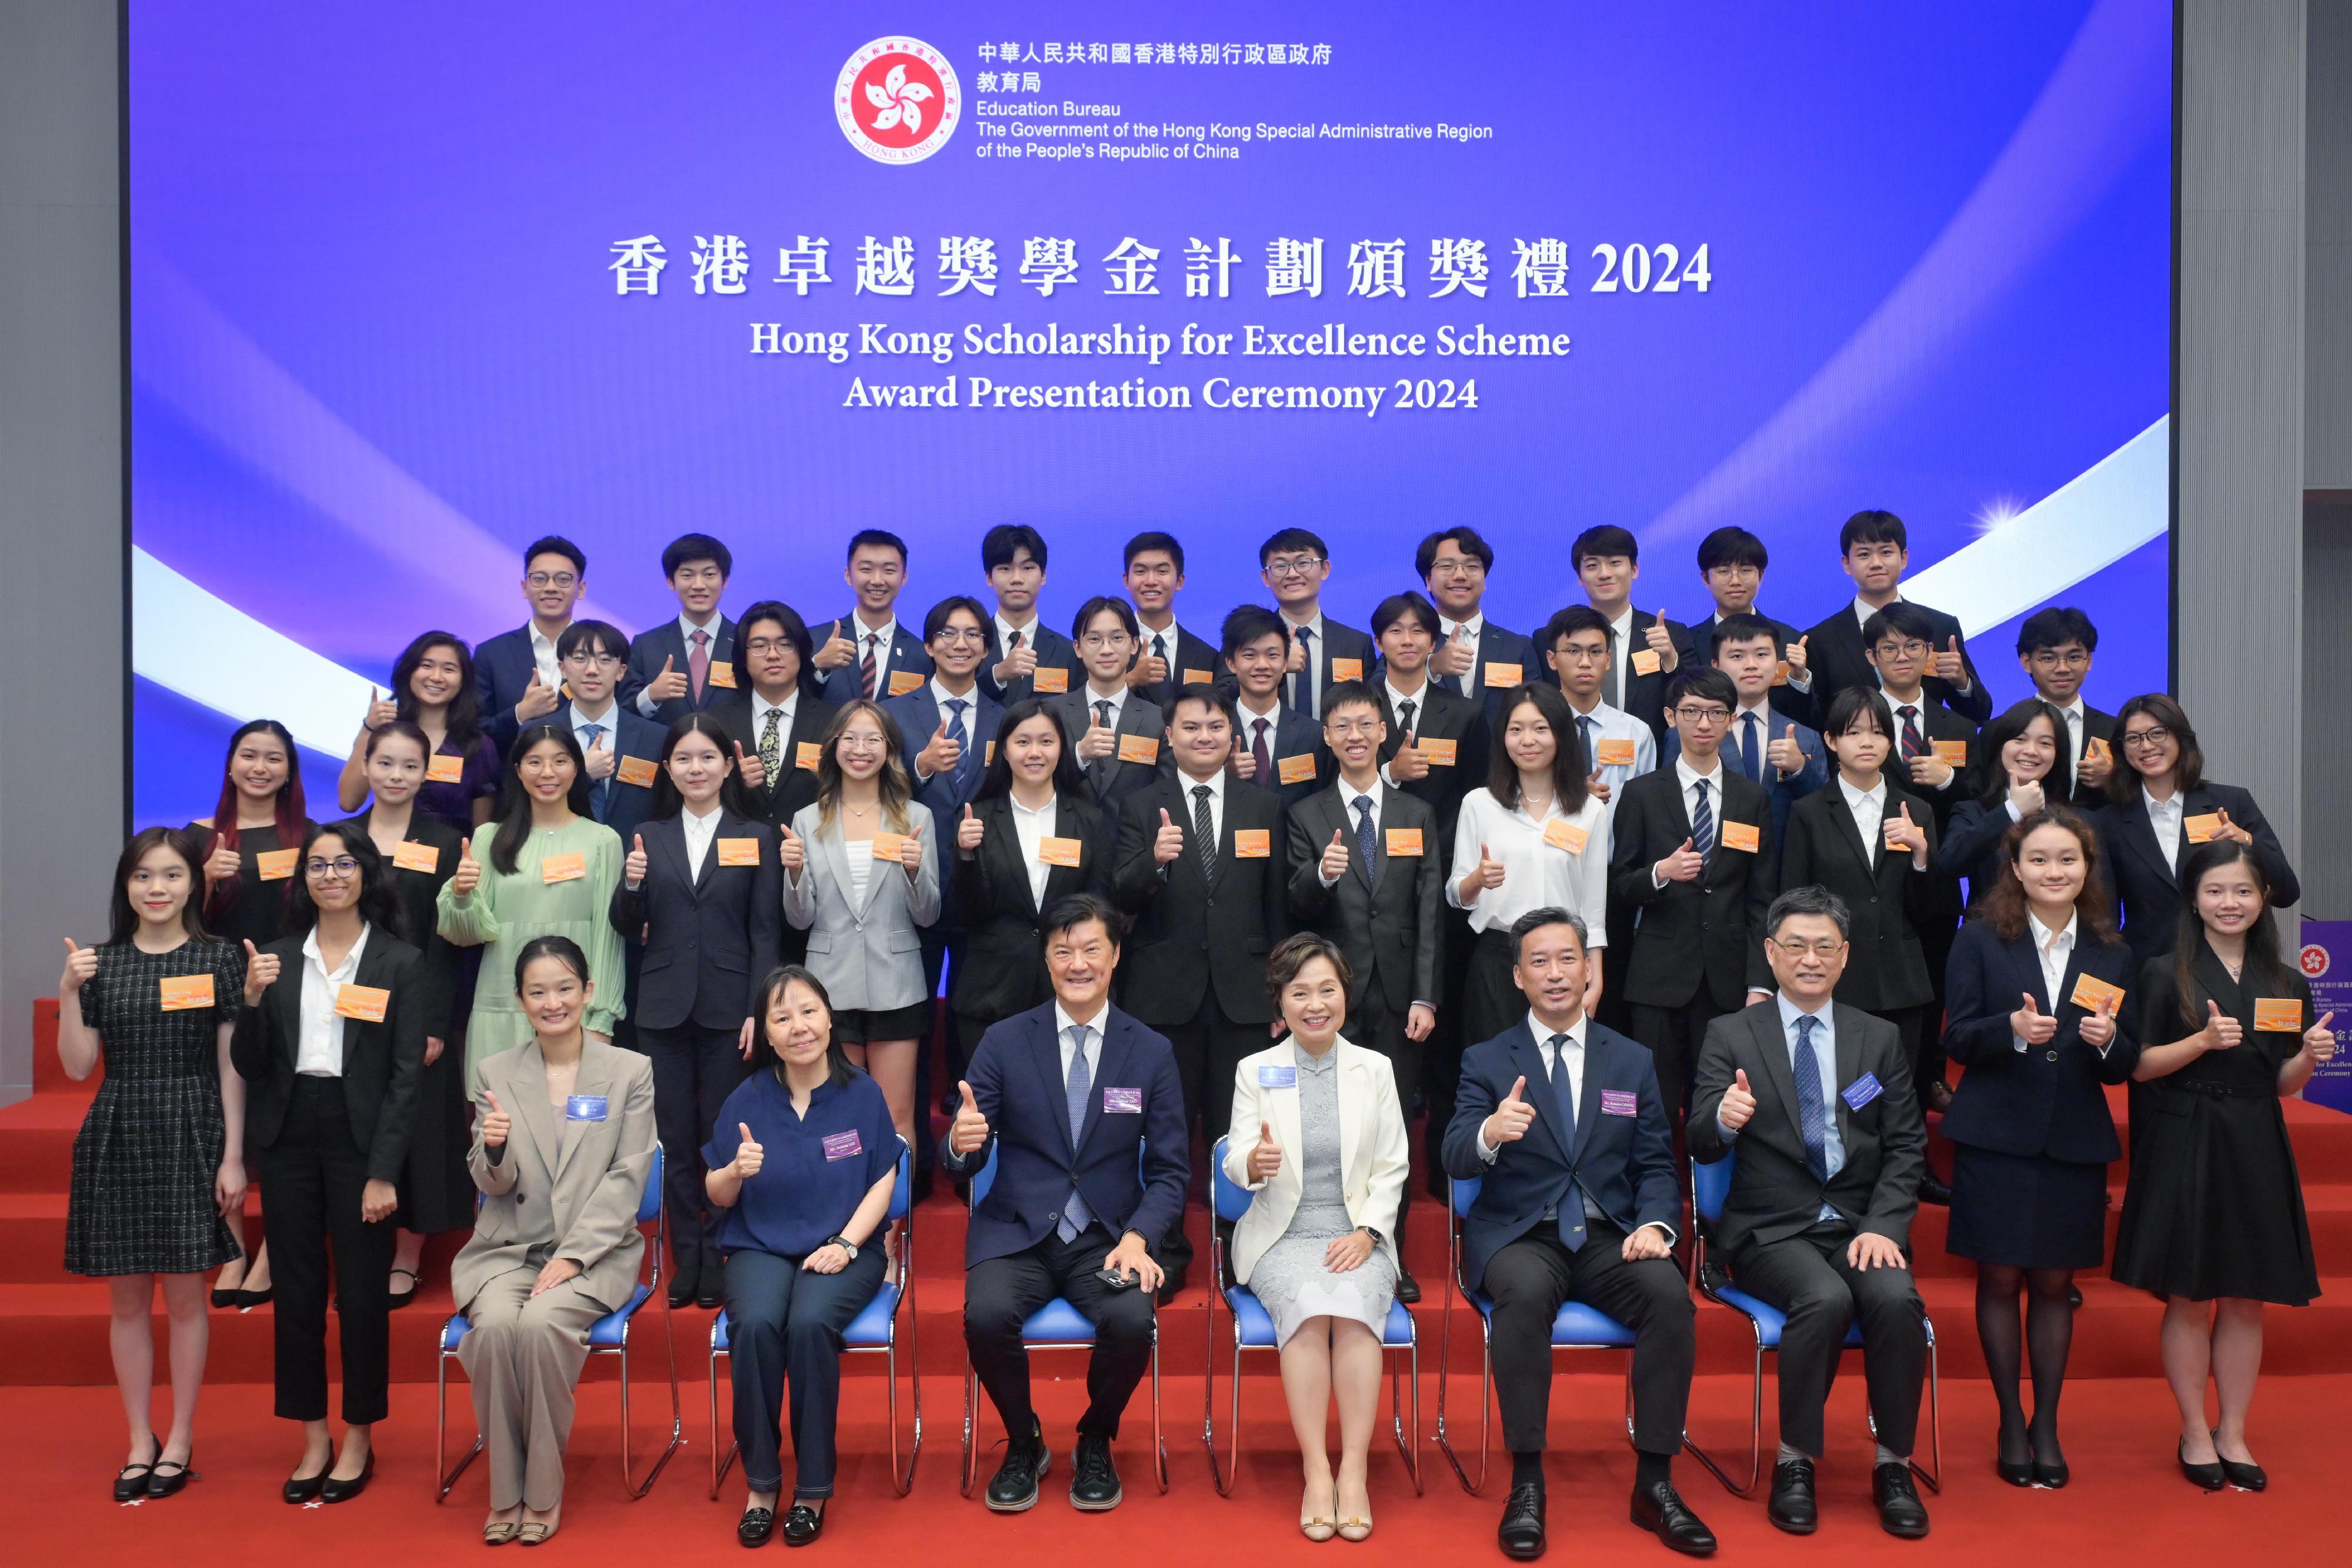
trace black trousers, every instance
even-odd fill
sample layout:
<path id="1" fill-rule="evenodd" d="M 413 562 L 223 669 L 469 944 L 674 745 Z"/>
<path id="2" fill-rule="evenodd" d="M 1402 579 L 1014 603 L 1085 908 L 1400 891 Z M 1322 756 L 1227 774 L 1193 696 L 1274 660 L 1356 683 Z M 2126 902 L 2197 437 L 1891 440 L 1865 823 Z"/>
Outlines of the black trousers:
<path id="1" fill-rule="evenodd" d="M 1495 1301 L 1490 1329 L 1494 1377 L 1507 1451 L 1523 1454 L 1545 1449 L 1553 1366 L 1551 1341 L 1553 1321 L 1565 1301 L 1581 1301 L 1631 1328 L 1637 1337 L 1632 1365 L 1635 1448 L 1645 1454 L 1672 1456 L 1681 1449 L 1696 1354 L 1696 1314 L 1685 1281 L 1671 1259 L 1625 1260 L 1621 1254 L 1625 1234 L 1603 1222 L 1591 1222 L 1583 1246 L 1571 1253 L 1550 1224 L 1499 1249 L 1488 1261 L 1483 1285 Z"/>
<path id="2" fill-rule="evenodd" d="M 739 1030 L 709 1029 L 689 1021 L 671 1029 L 638 1028 L 638 1049 L 650 1059 L 655 1087 L 656 1127 L 664 1155 L 664 1182 L 672 1258 L 681 1270 L 718 1269 L 721 1264 L 715 1239 L 722 1215 L 708 1200 L 701 1151 L 729 1095 L 741 1083 L 750 1071 L 740 1053 Z"/>
<path id="3" fill-rule="evenodd" d="M 966 1272 L 964 1330 L 971 1363 L 1013 1440 L 1022 1440 L 1037 1428 L 1031 1396 L 1028 1354 L 1020 1334 L 1027 1318 L 1057 1296 L 1065 1298 L 1096 1327 L 1096 1342 L 1088 1362 L 1089 1406 L 1076 1426 L 1080 1434 L 1116 1437 L 1123 1410 L 1150 1363 L 1155 1318 L 1153 1295 L 1137 1287 L 1112 1291 L 1096 1276 L 1117 1239 L 1097 1220 L 1066 1244 L 1052 1234 L 1024 1252 L 982 1261 Z"/>
<path id="4" fill-rule="evenodd" d="M 1442 1151 L 1444 1134 L 1454 1111 L 1464 1050 L 1471 1043 L 1463 1017 L 1462 997 L 1476 937 L 1461 913 L 1447 907 L 1441 914 L 1442 964 L 1437 1027 L 1423 1049 L 1423 1066 L 1421 1090 L 1425 1097 L 1426 1121 L 1423 1138 L 1426 1188 L 1430 1196 L 1443 1200 L 1446 1194 Z M 1401 1082 L 1399 1087 L 1410 1119 L 1413 1088 Z"/>
<path id="5" fill-rule="evenodd" d="M 1816 1458 L 1823 1450 L 1823 1413 L 1849 1326 L 1858 1319 L 1863 1328 L 1865 1378 L 1880 1445 L 1906 1458 L 1913 1451 L 1927 1356 L 1924 1306 L 1908 1269 L 1855 1269 L 1844 1256 L 1855 1232 L 1843 1224 L 1822 1224 L 1785 1241 L 1745 1247 L 1727 1263 L 1738 1285 L 1787 1313 L 1778 1364 L 1780 1441 Z"/>
<path id="6" fill-rule="evenodd" d="M 1521 1020 L 1529 1009 L 1527 998 L 1513 981 L 1514 955 L 1507 931 L 1480 932 L 1474 944 L 1461 985 L 1462 1044 L 1465 1050 L 1495 1037 Z"/>
<path id="7" fill-rule="evenodd" d="M 275 1414 L 289 1420 L 324 1420 L 328 1415 L 326 1321 L 330 1301 L 330 1250 L 340 1330 L 343 1419 L 350 1424 L 372 1424 L 387 1415 L 389 1275 L 396 1243 L 394 1220 L 369 1223 L 362 1218 L 368 1155 L 353 1140 L 341 1078 L 299 1076 L 276 1143 L 257 1151 L 258 1176 L 268 1194 L 263 1222 L 274 1275 Z"/>
<path id="8" fill-rule="evenodd" d="M 1202 1130 L 1201 1155 L 1189 1162 L 1197 1180 L 1204 1180 L 1208 1152 L 1229 1127 L 1235 1074 L 1242 1058 L 1271 1043 L 1272 1037 L 1265 1024 L 1236 1024 L 1225 1018 L 1213 986 L 1207 990 L 1192 1019 L 1160 1030 L 1171 1041 L 1182 1091 L 1189 1148 L 1190 1128 L 1197 1122 Z M 1194 1254 L 1181 1212 L 1154 1253 L 1172 1279 L 1188 1271 Z"/>
<path id="9" fill-rule="evenodd" d="M 1409 1015 L 1397 1012 L 1376 984 L 1367 989 L 1362 1007 L 1349 1015 L 1345 1033 L 1351 1041 L 1380 1052 L 1390 1061 L 1402 1113 L 1410 1120 L 1415 1087 L 1422 1080 L 1424 1043 L 1411 1040 L 1405 1032 Z M 1413 1194 L 1410 1173 L 1402 1185 L 1391 1239 L 1396 1243 L 1400 1266 L 1404 1267 L 1404 1242 L 1407 1232 L 1406 1218 Z"/>
<path id="10" fill-rule="evenodd" d="M 801 1259 L 749 1249 L 732 1252 L 725 1261 L 725 1287 L 730 1329 L 734 1435 L 741 1452 L 747 1486 L 754 1492 L 781 1491 L 781 1418 L 788 1398 L 796 1473 L 795 1498 L 828 1498 L 833 1492 L 836 1463 L 836 1427 L 844 1331 L 873 1299 L 885 1276 L 886 1256 L 878 1235 L 841 1272 L 828 1275 L 803 1270 Z"/>
<path id="11" fill-rule="evenodd" d="M 1632 1036 L 1650 1051 L 1655 1065 L 1660 1092 L 1670 1128 L 1681 1128 L 1693 1069 L 1708 1024 L 1722 1014 L 1706 985 L 1701 983 L 1689 1001 L 1675 1009 L 1631 1004 Z"/>

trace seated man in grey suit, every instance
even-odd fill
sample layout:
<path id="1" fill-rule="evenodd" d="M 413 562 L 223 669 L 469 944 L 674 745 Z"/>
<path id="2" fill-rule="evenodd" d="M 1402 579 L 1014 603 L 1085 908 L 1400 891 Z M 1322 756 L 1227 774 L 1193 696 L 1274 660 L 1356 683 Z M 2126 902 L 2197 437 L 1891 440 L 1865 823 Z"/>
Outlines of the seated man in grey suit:
<path id="1" fill-rule="evenodd" d="M 1878 1439 L 1873 1490 L 1884 1528 L 1899 1537 L 1924 1537 L 1929 1523 L 1909 1472 L 1927 1354 L 1925 1312 L 1904 1256 L 1925 1157 L 1926 1134 L 1900 1034 L 1891 1023 L 1831 1000 L 1849 955 L 1844 902 L 1818 886 L 1784 891 L 1767 912 L 1767 955 L 1779 988 L 1774 998 L 1713 1020 L 1703 1041 L 1686 1134 L 1693 1158 L 1706 1163 L 1738 1153 L 1733 1182 L 1712 1236 L 1738 1286 L 1787 1313 L 1778 1362 L 1780 1446 L 1767 1513 L 1776 1527 L 1799 1534 L 1817 1528 L 1812 1469 L 1822 1450 L 1823 1410 L 1850 1324 L 1860 1322 L 1869 1401 Z"/>

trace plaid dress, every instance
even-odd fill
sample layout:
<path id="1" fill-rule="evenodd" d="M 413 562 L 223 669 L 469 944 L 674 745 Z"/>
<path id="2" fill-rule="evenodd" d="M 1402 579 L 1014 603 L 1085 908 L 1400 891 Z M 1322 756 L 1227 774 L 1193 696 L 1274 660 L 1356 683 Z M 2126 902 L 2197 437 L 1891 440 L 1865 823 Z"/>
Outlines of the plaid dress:
<path id="1" fill-rule="evenodd" d="M 99 967 L 79 993 L 83 1019 L 100 1037 L 105 1076 L 74 1144 L 65 1252 L 66 1270 L 88 1276 L 200 1272 L 236 1258 L 239 1249 L 214 1202 L 213 1188 L 223 1155 L 225 1128 L 217 1051 L 217 1027 L 234 1019 L 242 1000 L 245 965 L 242 950 L 226 942 L 189 940 L 169 953 L 147 954 L 130 943 L 100 946 Z M 160 1007 L 162 980 L 209 973 L 214 979 L 214 1007 L 165 1011 Z"/>

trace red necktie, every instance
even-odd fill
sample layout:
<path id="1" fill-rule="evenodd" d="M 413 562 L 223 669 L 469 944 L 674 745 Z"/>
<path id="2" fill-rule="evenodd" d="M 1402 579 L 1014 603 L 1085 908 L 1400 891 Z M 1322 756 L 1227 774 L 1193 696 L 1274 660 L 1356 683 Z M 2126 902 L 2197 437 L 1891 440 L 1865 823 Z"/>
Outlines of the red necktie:
<path id="1" fill-rule="evenodd" d="M 709 663 L 708 649 L 709 635 L 707 631 L 697 629 L 691 635 L 692 648 L 689 656 L 689 670 L 693 701 L 698 706 L 702 702 Z"/>

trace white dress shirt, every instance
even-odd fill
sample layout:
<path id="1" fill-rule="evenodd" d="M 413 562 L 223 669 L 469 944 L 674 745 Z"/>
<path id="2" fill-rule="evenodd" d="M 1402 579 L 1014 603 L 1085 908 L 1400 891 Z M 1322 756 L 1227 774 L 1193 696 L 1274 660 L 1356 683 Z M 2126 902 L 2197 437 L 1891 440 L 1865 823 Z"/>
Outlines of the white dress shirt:
<path id="1" fill-rule="evenodd" d="M 993 618 L 995 632 L 1000 657 L 1010 653 L 1013 646 L 1012 640 L 1016 633 L 1021 639 L 1021 646 L 1035 651 L 1040 618 L 1034 613 L 1028 622 L 1017 625 L 1008 621 L 1000 611 Z"/>
<path id="2" fill-rule="evenodd" d="M 854 613 L 847 622 L 847 629 L 855 646 L 854 657 L 846 667 L 854 681 L 858 676 L 865 660 L 870 651 L 876 668 L 874 700 L 880 701 L 889 696 L 889 666 L 898 630 L 895 615 L 877 627 L 870 627 Z"/>
<path id="3" fill-rule="evenodd" d="M 597 738 L 609 754 L 614 754 L 617 768 L 617 706 L 609 699 L 604 710 L 596 715 L 587 714 L 576 701 L 569 706 L 569 722 L 576 741 L 584 754 L 593 748 L 589 729 L 594 727 L 601 731 Z"/>
<path id="4" fill-rule="evenodd" d="M 1167 663 L 1169 683 L 1179 687 L 1183 684 L 1183 672 L 1180 666 L 1179 653 L 1181 635 L 1180 624 L 1172 618 L 1165 630 L 1156 630 L 1139 622 L 1139 645 L 1142 656 L 1161 658 Z"/>
<path id="5" fill-rule="evenodd" d="M 1591 1020 L 1581 1016 L 1565 1030 L 1566 1041 L 1559 1050 L 1565 1054 L 1565 1071 L 1580 1123 L 1585 1097 L 1583 1076 L 1586 1056 L 1585 1036 Z M 1549 1086 L 1556 1053 L 1550 1039 L 1552 1032 L 1530 1011 L 1525 1019 L 1545 1069 L 1542 1086 L 1530 1086 L 1530 1094 L 1540 1094 L 1539 1109 L 1555 1103 Z M 1498 1156 L 1500 1147 L 1489 1145 L 1482 1124 L 1475 1144 L 1482 1159 L 1491 1166 Z M 1587 1219 L 1607 1222 L 1609 1218 L 1580 1188 L 1576 1189 L 1582 1201 Z M 1673 1245 L 1677 1236 L 1672 1226 L 1658 1225 L 1669 1246 Z"/>
<path id="6" fill-rule="evenodd" d="M 1459 633 L 1463 644 L 1468 648 L 1473 659 L 1471 670 L 1455 678 L 1460 680 L 1465 692 L 1473 690 L 1472 683 L 1477 674 L 1479 651 L 1484 627 L 1484 618 L 1482 612 L 1464 621 L 1451 621 L 1440 613 L 1440 646 L 1454 643 Z"/>
<path id="7" fill-rule="evenodd" d="M 708 814 L 698 816 L 691 807 L 682 806 L 679 819 L 683 830 L 689 875 L 698 880 L 721 821 L 723 812 L 715 801 Z"/>
<path id="8" fill-rule="evenodd" d="M 1866 853 L 1874 857 L 1881 845 L 1886 789 L 1883 777 L 1872 789 L 1864 791 L 1856 789 L 1840 773 L 1837 777 L 1837 785 L 1859 832 Z"/>
<path id="9" fill-rule="evenodd" d="M 764 731 L 767 715 L 772 711 L 778 715 L 777 727 L 780 747 L 789 737 L 795 723 L 798 690 L 796 685 L 782 704 L 771 704 L 755 690 L 751 694 L 751 732 L 749 737 L 754 750 Z M 791 758 L 784 758 L 785 766 L 791 766 Z"/>
<path id="10" fill-rule="evenodd" d="M 1083 1028 L 1084 1051 L 1088 1066 L 1089 1083 L 1099 1083 L 1099 1064 L 1103 1036 L 1103 1028 L 1108 1009 L 1107 1006 L 1081 1027 L 1057 999 L 1055 1005 L 1056 1038 L 1064 1081 L 1066 1085 L 1077 1049 L 1070 1039 L 1072 1028 Z"/>
<path id="11" fill-rule="evenodd" d="M 1107 694 L 1095 688 L 1090 676 L 1082 693 L 1088 723 L 1100 718 L 1105 728 L 1116 732 L 1120 721 L 1128 692 L 1123 683 Z M 1109 704 L 1109 711 L 1104 715 L 1099 705 Z"/>
<path id="12" fill-rule="evenodd" d="M 304 941 L 296 1071 L 300 1075 L 339 1077 L 342 1074 L 345 1019 L 334 1012 L 338 988 L 353 981 L 371 930 L 365 925 L 341 963 L 331 972 L 325 967 L 315 925 Z"/>
<path id="13" fill-rule="evenodd" d="M 1833 1004 L 1825 1002 L 1817 1012 L 1808 1015 L 1783 993 L 1775 993 L 1774 1002 L 1779 1013 L 1792 1074 L 1811 1073 L 1821 1087 L 1823 1118 L 1824 1168 L 1829 1178 L 1835 1178 L 1845 1160 L 1836 1109 L 1838 1102 Z M 1812 1034 L 1811 1061 L 1800 1049 L 1799 1018 L 1811 1015 L 1819 1025 Z M 1824 1201 L 1816 1220 L 1833 1221 L 1841 1218 L 1833 1206 Z M 1726 1143 L 1736 1142 L 1738 1130 L 1725 1127 L 1718 1109 L 1717 1127 Z M 1796 1104 L 1787 1107 L 1793 1121 L 1798 1115 Z"/>
<path id="14" fill-rule="evenodd" d="M 540 629 L 534 620 L 526 625 L 534 661 L 541 684 L 551 690 L 559 690 L 562 682 L 555 641 L 547 637 Z"/>
<path id="15" fill-rule="evenodd" d="M 1544 824 L 1521 809 L 1505 810 L 1488 789 L 1480 786 L 1465 796 L 1459 811 L 1452 871 L 1446 880 L 1446 898 L 1453 906 L 1468 911 L 1470 925 L 1477 931 L 1507 931 L 1520 915 L 1546 905 L 1563 907 L 1583 918 L 1589 930 L 1587 947 L 1597 952 L 1606 946 L 1607 873 L 1610 855 L 1610 817 L 1601 801 L 1590 795 L 1576 814 L 1563 813 L 1555 800 L 1547 812 L 1586 832 L 1583 850 L 1571 854 L 1545 841 Z M 1461 902 L 1460 881 L 1478 865 L 1481 844 L 1506 870 L 1501 887 L 1479 890 L 1471 903 Z"/>
<path id="16" fill-rule="evenodd" d="M 2029 909 L 2026 930 L 2034 946 L 2044 985 L 2049 1011 L 2053 1013 L 2066 1003 L 2066 997 L 2061 992 L 2064 976 L 2077 940 L 2078 919 L 2071 915 L 2063 930 L 2053 932 Z M 2013 1050 L 2021 1053 L 2030 1048 L 2024 1037 L 2012 1035 Z"/>
<path id="17" fill-rule="evenodd" d="M 1057 821 L 1057 800 L 1050 794 L 1044 805 L 1034 811 L 1024 806 L 1016 797 L 1008 793 L 1007 800 L 1024 866 L 1027 873 L 1034 906 L 1042 913 L 1045 888 L 1051 868 L 1039 858 L 1043 840 L 1055 836 Z"/>
<path id="18" fill-rule="evenodd" d="M 1732 714 L 1720 751 L 1727 765 L 1746 775 L 1739 757 L 1748 741 L 1748 717 L 1754 716 L 1757 745 L 1757 781 L 1769 789 L 1780 777 L 1769 758 L 1769 745 L 1774 737 L 1773 717 L 1768 697 L 1749 706 L 1738 706 Z"/>
<path id="19" fill-rule="evenodd" d="M 1692 767 L 1686 754 L 1677 753 L 1675 768 L 1686 817 L 1695 823 L 1699 783 L 1706 784 L 1708 810 L 1715 826 L 1715 847 L 1720 847 L 1722 825 L 1724 820 L 1723 784 L 1727 771 L 1718 752 L 1714 772 L 1702 774 Z M 1653 885 L 1663 888 L 1665 883 L 1653 864 Z"/>
<path id="20" fill-rule="evenodd" d="M 1237 732 L 1243 750 L 1252 750 L 1259 741 L 1262 725 L 1265 748 L 1270 762 L 1278 764 L 1277 745 L 1283 707 L 1279 700 L 1264 714 L 1254 712 L 1237 694 L 1235 709 Z M 1257 783 L 1265 788 L 1275 789 L 1279 786 L 1276 779 L 1256 779 Z"/>
<path id="21" fill-rule="evenodd" d="M 1401 690 L 1384 674 L 1382 685 L 1391 710 L 1402 733 L 1416 732 L 1425 721 L 1432 682 L 1425 673 L 1422 686 L 1409 693 Z M 1413 706 L 1412 721 L 1407 724 L 1402 707 L 1408 702 Z"/>
<path id="22" fill-rule="evenodd" d="M 2073 703 L 2065 705 L 2050 704 L 2063 716 L 2068 729 L 2070 747 L 2068 758 L 2071 764 L 2079 764 L 2084 753 L 2086 741 L 2086 716 L 2084 705 L 2078 696 Z"/>
<path id="23" fill-rule="evenodd" d="M 952 692 L 935 675 L 928 684 L 936 707 L 939 726 L 945 728 L 954 717 L 961 717 L 963 734 L 962 744 L 967 754 L 978 744 L 976 733 L 980 693 L 976 685 L 962 693 Z M 929 741 L 929 736 L 908 737 L 919 753 Z M 935 775 L 917 768 L 918 782 L 924 782 Z M 960 713 L 947 706 L 951 702 L 963 704 Z"/>
<path id="24" fill-rule="evenodd" d="M 2152 831 L 2168 866 L 2177 872 L 2179 852 L 2182 840 L 2185 805 L 2183 797 L 2178 789 L 2168 800 L 2158 800 L 2143 786 L 2143 799 Z"/>

